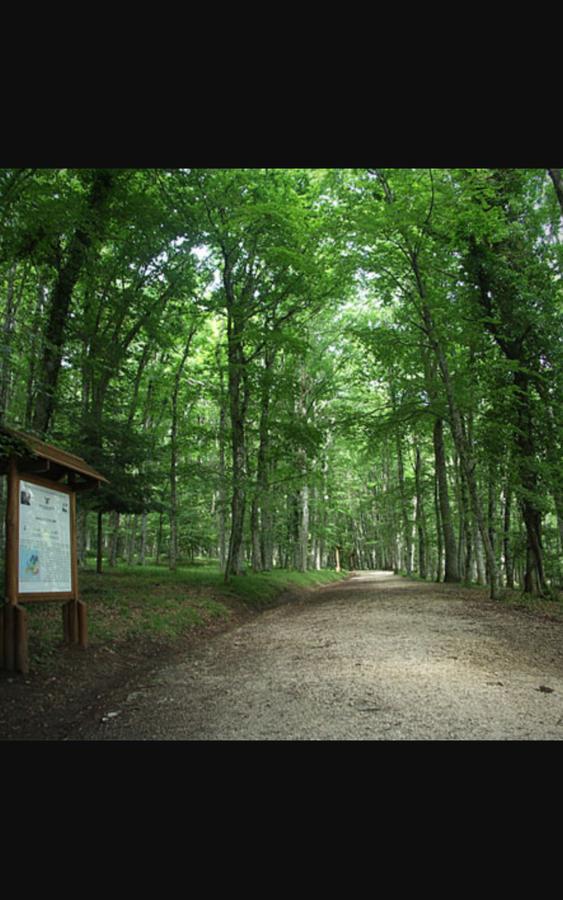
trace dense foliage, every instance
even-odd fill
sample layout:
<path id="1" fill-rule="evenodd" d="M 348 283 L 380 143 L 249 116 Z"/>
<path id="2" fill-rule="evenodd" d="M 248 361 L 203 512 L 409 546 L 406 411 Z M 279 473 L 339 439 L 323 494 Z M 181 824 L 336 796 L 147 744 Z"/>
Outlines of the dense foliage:
<path id="1" fill-rule="evenodd" d="M 89 169 L 0 169 L 0 419 L 82 455 L 111 479 L 108 488 L 79 498 L 81 556 L 98 545 L 107 563 L 192 560 L 197 556 L 218 558 L 227 579 L 249 568 L 389 568 L 435 580 L 488 582 L 495 597 L 503 585 L 546 596 L 561 586 L 563 537 L 561 220 L 563 212 L 560 169 L 188 169 L 177 170 Z"/>

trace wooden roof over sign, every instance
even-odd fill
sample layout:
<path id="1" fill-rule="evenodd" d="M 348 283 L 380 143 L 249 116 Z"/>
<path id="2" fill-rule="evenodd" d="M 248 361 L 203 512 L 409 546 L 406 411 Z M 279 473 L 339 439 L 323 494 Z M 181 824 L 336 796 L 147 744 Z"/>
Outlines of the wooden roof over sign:
<path id="1" fill-rule="evenodd" d="M 82 458 L 47 443 L 32 435 L 0 425 L 0 436 L 4 435 L 9 439 L 10 449 L 13 445 L 13 452 L 4 452 L 0 459 L 0 473 L 6 473 L 9 455 L 14 455 L 18 460 L 19 468 L 28 463 L 35 469 L 38 461 L 43 461 L 41 472 L 45 477 L 57 480 L 65 474 L 72 473 L 85 479 L 84 486 L 93 486 L 92 481 L 97 485 L 103 482 L 109 483 L 107 478 L 87 464 Z"/>

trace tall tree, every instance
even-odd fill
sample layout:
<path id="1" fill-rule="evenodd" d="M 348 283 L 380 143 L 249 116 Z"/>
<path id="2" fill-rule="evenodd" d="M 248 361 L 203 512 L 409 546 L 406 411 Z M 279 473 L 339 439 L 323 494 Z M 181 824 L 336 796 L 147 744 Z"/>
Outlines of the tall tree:
<path id="1" fill-rule="evenodd" d="M 57 384 L 63 355 L 66 329 L 73 292 L 87 259 L 87 254 L 103 234 L 105 216 L 115 179 L 112 170 L 97 169 L 89 175 L 86 199 L 73 232 L 63 249 L 63 235 L 58 235 L 53 249 L 56 272 L 56 279 L 49 300 L 41 366 L 41 381 L 38 389 L 32 423 L 34 430 L 44 435 L 48 430 L 54 410 Z"/>

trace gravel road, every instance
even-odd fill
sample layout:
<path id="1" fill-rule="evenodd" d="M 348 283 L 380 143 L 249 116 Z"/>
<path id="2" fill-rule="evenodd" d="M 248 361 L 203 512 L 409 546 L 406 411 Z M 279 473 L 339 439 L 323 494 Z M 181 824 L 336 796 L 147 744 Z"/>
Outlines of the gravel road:
<path id="1" fill-rule="evenodd" d="M 563 623 L 528 616 L 494 603 L 472 600 L 470 593 L 453 587 L 412 582 L 381 572 L 364 572 L 336 585 L 328 585 L 299 600 L 265 612 L 252 621 L 199 645 L 184 660 L 154 671 L 126 694 L 113 696 L 103 719 L 80 739 L 102 740 L 557 740 L 563 738 Z"/>

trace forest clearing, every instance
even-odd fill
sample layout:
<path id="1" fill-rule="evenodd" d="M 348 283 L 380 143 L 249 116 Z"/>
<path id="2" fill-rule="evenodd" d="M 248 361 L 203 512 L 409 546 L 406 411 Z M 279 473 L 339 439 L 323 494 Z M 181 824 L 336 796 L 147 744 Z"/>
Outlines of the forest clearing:
<path id="1" fill-rule="evenodd" d="M 277 604 L 282 590 L 315 588 L 311 597 L 333 598 L 339 628 L 355 627 L 341 611 L 339 596 L 350 598 L 349 619 L 364 615 L 358 577 L 331 584 L 351 572 L 385 572 L 406 580 L 370 581 L 366 627 L 378 628 L 377 614 L 408 595 L 404 652 L 417 616 L 414 590 L 429 614 L 451 622 L 455 603 L 440 606 L 440 596 L 488 597 L 502 616 L 548 615 L 544 630 L 549 647 L 556 638 L 563 590 L 563 329 L 562 264 L 563 181 L 560 169 L 520 168 L 209 168 L 0 168 L 0 468 L 0 515 L 3 548 L 19 526 L 36 530 L 19 555 L 14 540 L 7 556 L 4 633 L 29 629 L 31 680 L 80 657 L 61 651 L 61 609 L 48 599 L 75 603 L 64 615 L 63 638 L 70 641 L 78 614 L 84 658 L 115 642 L 125 652 L 151 655 L 156 646 L 227 628 L 225 642 L 236 619 Z M 38 498 L 71 529 L 60 556 L 69 572 L 47 576 L 49 540 L 54 541 L 33 511 Z M 290 625 L 292 603 L 261 613 L 256 621 Z M 26 682 L 6 671 L 0 673 L 1 690 Z M 38 445 L 55 448 L 42 462 L 32 455 Z M 9 669 L 13 667 L 12 636 L 4 638 Z M 529 631 L 534 648 L 543 632 Z M 504 736 L 525 734 L 511 725 Z M 421 622 L 420 649 L 428 648 Z"/>

